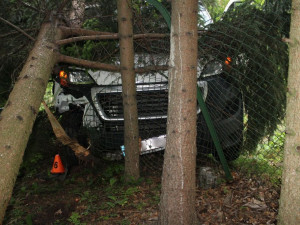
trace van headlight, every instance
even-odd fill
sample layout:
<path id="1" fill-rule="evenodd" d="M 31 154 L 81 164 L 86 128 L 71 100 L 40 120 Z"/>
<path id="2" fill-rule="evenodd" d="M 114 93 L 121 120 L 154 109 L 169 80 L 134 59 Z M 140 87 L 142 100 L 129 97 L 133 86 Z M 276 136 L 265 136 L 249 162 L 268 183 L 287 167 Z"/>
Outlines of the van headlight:
<path id="1" fill-rule="evenodd" d="M 85 70 L 75 70 L 67 71 L 61 70 L 59 73 L 59 83 L 63 86 L 67 87 L 69 84 L 78 85 L 92 84 L 95 82 Z"/>
<path id="2" fill-rule="evenodd" d="M 201 74 L 201 77 L 206 77 L 210 76 L 217 75 L 221 74 L 223 71 L 223 64 L 221 62 L 217 61 L 212 61 L 210 62 L 205 65 Z"/>
<path id="3" fill-rule="evenodd" d="M 93 79 L 90 76 L 86 71 L 72 71 L 70 72 L 69 73 L 69 83 L 72 84 L 90 84 L 94 83 Z"/>

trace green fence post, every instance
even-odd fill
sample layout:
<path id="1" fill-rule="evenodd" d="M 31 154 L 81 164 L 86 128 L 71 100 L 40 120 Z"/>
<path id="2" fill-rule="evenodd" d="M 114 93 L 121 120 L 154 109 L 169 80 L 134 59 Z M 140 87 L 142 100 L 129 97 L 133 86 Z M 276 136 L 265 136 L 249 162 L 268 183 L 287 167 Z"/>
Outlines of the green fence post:
<path id="1" fill-rule="evenodd" d="M 205 121 L 207 125 L 212 138 L 218 154 L 225 173 L 227 179 L 231 180 L 232 178 L 227 161 L 225 157 L 215 128 L 205 103 L 203 99 L 201 91 L 199 87 L 197 85 L 197 100 L 202 113 L 204 117 Z"/>

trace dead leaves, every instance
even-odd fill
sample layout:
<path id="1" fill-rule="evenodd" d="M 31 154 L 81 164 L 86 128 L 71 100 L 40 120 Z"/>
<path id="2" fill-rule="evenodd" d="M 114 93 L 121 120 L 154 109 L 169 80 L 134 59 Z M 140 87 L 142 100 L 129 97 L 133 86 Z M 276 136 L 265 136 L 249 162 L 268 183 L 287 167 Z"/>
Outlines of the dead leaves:
<path id="1" fill-rule="evenodd" d="M 252 201 L 249 202 L 243 205 L 244 207 L 248 207 L 252 209 L 254 209 L 260 211 L 261 211 L 267 208 L 267 204 L 266 206 L 265 202 L 260 201 L 253 198 Z"/>
<path id="2" fill-rule="evenodd" d="M 256 178 L 252 179 L 236 176 L 234 181 L 230 184 L 225 184 L 225 183 L 214 189 L 204 190 L 200 189 L 197 193 L 197 213 L 201 224 L 209 225 L 222 224 L 258 224 L 256 225 L 265 224 L 275 224 L 276 220 L 278 205 L 279 191 L 272 187 L 268 184 L 264 184 Z"/>

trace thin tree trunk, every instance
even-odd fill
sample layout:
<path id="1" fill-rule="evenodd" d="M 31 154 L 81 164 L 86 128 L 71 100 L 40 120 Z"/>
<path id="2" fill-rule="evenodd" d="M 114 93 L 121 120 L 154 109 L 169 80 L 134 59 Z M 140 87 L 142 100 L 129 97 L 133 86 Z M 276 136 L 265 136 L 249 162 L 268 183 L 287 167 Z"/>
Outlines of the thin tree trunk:
<path id="1" fill-rule="evenodd" d="M 132 179 L 138 179 L 140 175 L 139 170 L 139 144 L 138 117 L 137 112 L 136 89 L 135 82 L 134 59 L 133 36 L 132 16 L 131 5 L 131 0 L 118 0 L 118 19 L 120 43 L 120 66 L 122 81 L 123 108 L 124 112 L 124 124 L 125 132 L 124 130 L 125 153 L 125 176 L 127 180 Z"/>
<path id="2" fill-rule="evenodd" d="M 286 129 L 286 136 L 284 152 L 284 157 L 283 174 L 281 192 L 279 214 L 279 225 L 296 225 L 300 224 L 300 118 L 299 114 L 300 110 L 300 91 L 299 87 L 300 81 L 300 7 L 299 9 L 300 0 L 293 0 L 292 5 L 292 12 L 290 33 L 289 62 L 288 92 L 287 99 Z"/>
<path id="3" fill-rule="evenodd" d="M 4 217 L 5 211 L 11 196 L 14 185 L 28 140 L 31 133 L 33 124 L 37 114 L 53 67 L 57 60 L 56 47 L 53 43 L 62 37 L 60 30 L 50 24 L 43 24 L 36 42 L 33 49 L 30 54 L 9 97 L 8 101 L 0 117 L 0 191 L 0 224 Z"/>
<path id="4" fill-rule="evenodd" d="M 195 202 L 195 184 L 196 152 L 196 108 L 197 54 L 197 0 L 172 0 L 171 48 L 169 78 L 169 96 L 167 130 L 167 140 L 164 161 L 162 183 L 162 191 L 160 205 L 160 224 L 165 225 L 184 225 L 188 224 L 191 225 L 196 223 Z"/>
<path id="5" fill-rule="evenodd" d="M 63 63 L 73 64 L 89 68 L 93 68 L 106 71 L 120 72 L 121 70 L 121 66 L 111 64 L 101 63 L 101 62 L 85 60 L 68 56 L 60 54 L 59 55 L 59 62 L 65 62 Z M 134 69 L 135 73 L 139 73 L 140 74 L 149 72 L 153 71 L 157 71 L 162 70 L 164 71 L 168 69 L 168 66 L 166 65 L 153 65 L 155 66 L 151 66 L 139 67 Z"/>
<path id="6" fill-rule="evenodd" d="M 80 28 L 82 25 L 84 21 L 85 5 L 85 0 L 72 0 L 72 5 L 70 15 L 70 27 L 75 28 Z"/>

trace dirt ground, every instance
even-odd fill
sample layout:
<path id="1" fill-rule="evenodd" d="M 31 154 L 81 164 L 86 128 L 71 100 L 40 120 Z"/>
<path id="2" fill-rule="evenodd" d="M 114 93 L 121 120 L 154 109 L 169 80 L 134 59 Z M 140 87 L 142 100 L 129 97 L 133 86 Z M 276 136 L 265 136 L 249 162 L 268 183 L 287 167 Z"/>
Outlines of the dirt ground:
<path id="1" fill-rule="evenodd" d="M 38 224 L 42 225 L 51 224 L 146 224 L 157 221 L 159 212 L 160 180 L 160 175 L 146 175 L 136 183 L 126 185 L 122 180 L 122 164 L 114 163 L 101 168 L 87 168 L 81 165 L 72 168 L 65 180 L 61 180 L 47 175 L 46 170 L 42 173 L 31 176 L 24 175 L 17 180 L 11 204 L 8 208 L 4 224 Z M 250 178 L 234 172 L 234 180 L 230 183 L 223 182 L 215 188 L 207 189 L 197 188 L 197 197 L 196 201 L 197 215 L 201 224 L 276 224 L 276 219 L 278 207 L 279 190 L 255 177 Z M 48 163 L 44 169 L 49 171 L 52 163 Z"/>
<path id="2" fill-rule="evenodd" d="M 72 224 L 76 225 L 93 224 L 118 224 L 122 225 L 131 224 L 156 224 L 159 215 L 160 181 L 161 170 L 154 167 L 150 168 L 145 162 L 142 172 L 142 178 L 134 183 L 125 183 L 122 176 L 124 170 L 123 161 L 103 161 L 94 167 L 68 162 L 72 167 L 67 166 L 65 158 L 71 157 L 67 154 L 69 150 L 57 143 L 51 132 L 51 128 L 37 123 L 28 146 L 20 172 L 18 177 L 10 204 L 7 210 L 3 225 L 13 224 L 18 225 L 55 225 Z M 215 188 L 204 189 L 197 186 L 196 207 L 199 224 L 211 225 L 224 224 L 232 225 L 237 224 L 267 225 L 276 224 L 276 218 L 278 210 L 279 188 L 274 186 L 264 177 L 251 176 L 243 174 L 237 169 L 232 168 L 233 181 L 227 182 L 222 178 Z M 54 177 L 50 173 L 55 153 L 61 154 L 65 166 L 69 168 L 67 176 Z M 47 135 L 40 135 L 41 127 Z"/>

